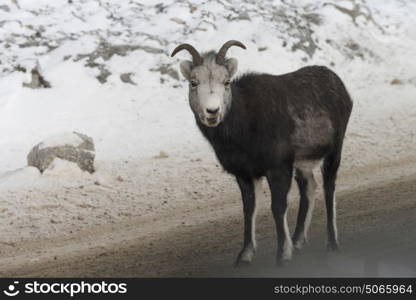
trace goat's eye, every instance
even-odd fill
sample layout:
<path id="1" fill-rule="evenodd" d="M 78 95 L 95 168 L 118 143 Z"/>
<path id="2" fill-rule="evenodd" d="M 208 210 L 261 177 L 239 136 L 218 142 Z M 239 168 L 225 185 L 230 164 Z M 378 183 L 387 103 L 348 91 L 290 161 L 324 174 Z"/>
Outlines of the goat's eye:
<path id="1" fill-rule="evenodd" d="M 224 83 L 225 86 L 229 86 L 230 84 L 230 80 L 226 80 Z"/>
<path id="2" fill-rule="evenodd" d="M 194 80 L 191 80 L 190 82 L 192 87 L 197 87 L 198 85 L 198 81 Z"/>

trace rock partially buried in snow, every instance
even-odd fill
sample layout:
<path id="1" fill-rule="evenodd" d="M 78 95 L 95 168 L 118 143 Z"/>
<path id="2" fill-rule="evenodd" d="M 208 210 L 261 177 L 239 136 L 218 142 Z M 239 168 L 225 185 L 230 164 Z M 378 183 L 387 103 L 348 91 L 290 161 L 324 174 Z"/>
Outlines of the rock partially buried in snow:
<path id="1" fill-rule="evenodd" d="M 51 164 L 57 158 L 75 163 L 81 170 L 93 173 L 95 169 L 94 168 L 95 150 L 94 143 L 92 138 L 80 133 L 74 132 L 70 133 L 64 133 L 55 135 L 48 138 L 33 147 L 27 157 L 28 165 L 36 167 L 43 173 Z"/>
<path id="2" fill-rule="evenodd" d="M 26 87 L 34 89 L 43 88 L 51 88 L 51 87 L 50 83 L 46 80 L 42 74 L 41 68 L 38 61 L 36 60 L 35 62 L 31 61 L 27 62 L 22 65 L 20 65 L 21 70 L 26 72 L 28 77 L 28 82 L 23 82 L 23 87 Z"/>

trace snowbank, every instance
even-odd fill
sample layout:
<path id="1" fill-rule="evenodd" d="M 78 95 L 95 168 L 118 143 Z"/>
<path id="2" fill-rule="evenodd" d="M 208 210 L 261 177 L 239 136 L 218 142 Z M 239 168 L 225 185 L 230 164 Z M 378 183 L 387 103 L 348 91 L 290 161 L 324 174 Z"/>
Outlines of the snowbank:
<path id="1" fill-rule="evenodd" d="M 416 4 L 411 1 L 387 1 L 365 4 L 358 1 L 307 1 L 285 4 L 261 1 L 256 4 L 246 1 L 213 1 L 200 4 L 184 1 L 167 1 L 156 5 L 151 1 L 141 3 L 121 1 L 75 1 L 71 4 L 48 0 L 40 2 L 19 1 L 19 7 L 10 3 L 9 12 L 0 10 L 1 27 L 0 59 L 2 63 L 0 85 L 0 170 L 5 171 L 25 166 L 25 154 L 37 141 L 57 132 L 77 130 L 91 135 L 97 142 L 97 159 L 110 160 L 150 157 L 162 150 L 179 154 L 186 151 L 210 153 L 195 127 L 186 100 L 186 86 L 183 80 L 177 80 L 177 59 L 169 58 L 169 52 L 180 42 L 191 42 L 201 51 L 219 47 L 227 39 L 239 39 L 248 46 L 248 50 L 230 49 L 230 54 L 239 58 L 241 71 L 252 70 L 276 73 L 284 73 L 308 64 L 323 64 L 331 67 L 342 76 L 355 101 L 355 106 L 349 135 L 355 137 L 348 142 L 363 145 L 362 136 L 371 131 L 370 140 L 385 139 L 386 130 L 393 138 L 397 136 L 396 125 L 383 126 L 383 132 L 374 131 L 378 126 L 377 120 L 395 119 L 402 120 L 415 115 L 414 99 L 416 62 L 414 60 L 416 40 L 413 14 L 416 10 Z M 52 89 L 34 90 L 21 87 L 26 75 L 15 69 L 37 59 L 46 77 L 51 83 Z M 110 73 L 103 84 L 96 78 L 104 69 Z M 133 84 L 120 80 L 122 74 L 129 74 Z M 187 58 L 185 53 L 180 58 Z"/>

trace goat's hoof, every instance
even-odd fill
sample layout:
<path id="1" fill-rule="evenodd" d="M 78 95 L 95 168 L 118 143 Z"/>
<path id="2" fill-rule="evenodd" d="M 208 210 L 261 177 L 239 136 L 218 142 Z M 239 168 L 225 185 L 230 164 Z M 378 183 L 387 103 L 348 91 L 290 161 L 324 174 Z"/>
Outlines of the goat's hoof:
<path id="1" fill-rule="evenodd" d="M 243 257 L 242 258 L 241 253 L 236 260 L 234 264 L 234 267 L 238 267 L 236 268 L 242 267 L 246 267 L 251 265 L 252 261 L 252 259 L 248 259 L 247 257 Z"/>
<path id="2" fill-rule="evenodd" d="M 339 247 L 338 243 L 328 243 L 327 246 L 327 251 L 332 252 L 334 252 L 339 251 Z"/>
<path id="3" fill-rule="evenodd" d="M 241 267 L 250 265 L 252 263 L 255 253 L 255 252 L 254 248 L 250 247 L 243 249 L 239 254 L 235 263 L 234 264 L 235 267 Z"/>
<path id="4" fill-rule="evenodd" d="M 299 252 L 300 254 L 301 250 L 306 243 L 306 241 L 304 240 L 296 240 L 298 241 L 293 241 L 293 247 L 294 253 L 298 254 Z"/>
<path id="5" fill-rule="evenodd" d="M 234 267 L 237 268 L 242 268 L 247 267 L 251 265 L 251 261 L 246 261 L 238 259 L 237 259 L 234 264 Z"/>
<path id="6" fill-rule="evenodd" d="M 293 249 L 293 253 L 294 255 L 298 255 L 302 253 L 302 247 L 294 247 Z"/>

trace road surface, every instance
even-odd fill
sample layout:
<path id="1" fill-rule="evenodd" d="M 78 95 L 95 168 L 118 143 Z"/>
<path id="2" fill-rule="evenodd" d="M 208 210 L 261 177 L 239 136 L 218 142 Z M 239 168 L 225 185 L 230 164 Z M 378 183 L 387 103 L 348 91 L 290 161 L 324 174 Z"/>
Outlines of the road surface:
<path id="1" fill-rule="evenodd" d="M 24 244 L 27 251 L 21 251 L 16 254 L 11 253 L 0 260 L 2 267 L 0 271 L 1 276 L 118 277 L 247 277 L 360 276 L 416 276 L 416 178 L 415 165 L 405 163 L 394 168 L 379 168 L 363 177 L 355 176 L 340 181 L 338 195 L 338 229 L 341 247 L 339 253 L 326 252 L 325 212 L 321 193 L 318 197 L 312 222 L 309 242 L 302 251 L 294 256 L 291 264 L 284 267 L 276 267 L 274 256 L 276 248 L 274 226 L 269 208 L 269 196 L 266 186 L 259 200 L 257 224 L 258 252 L 252 265 L 244 268 L 233 268 L 232 264 L 242 244 L 242 217 L 240 200 L 235 195 L 229 200 L 223 195 L 225 200 L 209 203 L 197 208 L 190 206 L 167 212 L 161 216 L 129 220 L 122 224 L 113 224 L 92 229 L 76 236 L 62 235 L 62 239 L 38 240 Z M 292 191 L 288 218 L 290 227 L 293 232 L 297 206 L 297 191 Z"/>

